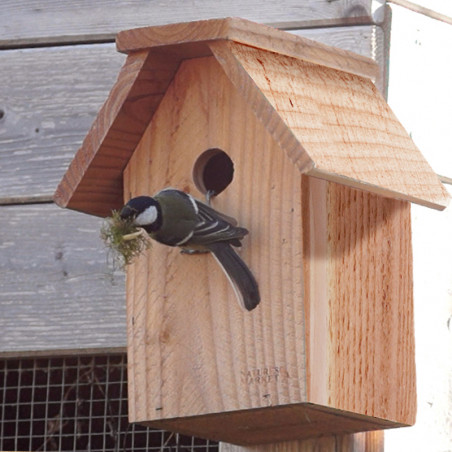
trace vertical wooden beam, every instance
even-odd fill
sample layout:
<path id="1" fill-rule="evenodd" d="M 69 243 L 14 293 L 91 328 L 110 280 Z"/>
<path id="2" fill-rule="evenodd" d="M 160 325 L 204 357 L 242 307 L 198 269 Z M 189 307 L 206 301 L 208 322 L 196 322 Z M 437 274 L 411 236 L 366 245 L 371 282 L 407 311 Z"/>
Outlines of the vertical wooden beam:
<path id="1" fill-rule="evenodd" d="M 410 206 L 408 202 L 390 199 L 337 184 L 307 177 L 303 181 L 303 242 L 307 345 L 308 397 L 311 402 L 386 419 L 391 419 L 409 425 L 415 422 L 416 404 L 414 346 L 413 296 Z"/>
<path id="2" fill-rule="evenodd" d="M 383 431 L 368 432 L 346 435 L 341 435 L 329 436 L 305 440 L 284 442 L 272 444 L 253 446 L 240 446 L 224 443 L 220 443 L 220 452 L 384 452 L 384 438 Z"/>

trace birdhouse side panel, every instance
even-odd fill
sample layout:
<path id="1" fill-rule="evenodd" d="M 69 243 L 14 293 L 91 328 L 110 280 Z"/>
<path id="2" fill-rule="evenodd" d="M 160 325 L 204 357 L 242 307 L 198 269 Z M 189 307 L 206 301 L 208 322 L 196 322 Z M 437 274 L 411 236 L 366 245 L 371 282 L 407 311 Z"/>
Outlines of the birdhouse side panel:
<path id="1" fill-rule="evenodd" d="M 127 311 L 129 367 L 129 415 L 131 421 L 151 421 L 306 402 L 306 378 L 302 254 L 301 186 L 299 172 L 281 150 L 227 78 L 217 61 L 211 57 L 188 60 L 183 62 L 124 172 L 124 191 L 126 200 L 133 196 L 154 193 L 167 186 L 184 190 L 199 198 L 203 198 L 194 183 L 192 173 L 195 162 L 207 149 L 218 148 L 226 152 L 234 164 L 233 180 L 223 193 L 213 199 L 213 207 L 237 219 L 239 224 L 250 231 L 238 252 L 256 276 L 261 294 L 261 304 L 250 313 L 239 307 L 229 283 L 211 255 L 181 255 L 178 249 L 156 244 L 127 270 Z"/>
<path id="2" fill-rule="evenodd" d="M 389 199 L 323 180 L 305 177 L 303 182 L 305 231 L 304 253 L 305 257 L 307 327 L 308 345 L 307 360 L 310 373 L 308 388 L 310 400 L 318 404 L 407 425 L 414 424 L 416 409 L 416 397 L 414 351 L 412 253 L 411 248 L 410 203 Z"/>
<path id="3" fill-rule="evenodd" d="M 330 403 L 345 409 L 410 425 L 414 424 L 416 413 L 416 379 L 414 351 L 413 285 L 410 207 L 409 202 L 390 199 L 330 182 L 328 190 L 328 204 L 331 214 L 328 230 L 331 268 L 329 329 L 332 338 L 330 383 Z M 352 390 L 357 385 L 361 391 Z"/>

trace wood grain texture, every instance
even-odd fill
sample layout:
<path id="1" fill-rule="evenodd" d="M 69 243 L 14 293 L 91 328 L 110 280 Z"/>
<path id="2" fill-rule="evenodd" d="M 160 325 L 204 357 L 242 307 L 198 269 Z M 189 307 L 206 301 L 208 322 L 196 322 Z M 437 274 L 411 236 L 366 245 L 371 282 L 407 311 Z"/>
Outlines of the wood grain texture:
<path id="1" fill-rule="evenodd" d="M 108 98 L 53 197 L 59 205 L 99 216 L 106 215 L 111 209 L 120 207 L 122 172 L 148 122 L 152 117 L 164 92 L 182 59 L 210 55 L 209 41 L 220 45 L 223 39 L 236 39 L 277 51 L 288 53 L 334 67 L 361 73 L 369 68 L 375 74 L 376 65 L 372 60 L 344 51 L 336 49 L 264 26 L 240 19 L 228 19 L 203 21 L 131 30 L 120 33 L 117 40 L 119 48 L 133 50 L 129 55 Z M 291 148 L 295 145 L 291 130 L 278 129 L 283 135 L 282 139 L 290 138 Z M 297 162 L 305 161 L 306 153 L 301 152 L 298 145 Z M 278 119 L 268 108 L 266 114 Z M 262 97 L 259 92 L 254 98 Z"/>
<path id="2" fill-rule="evenodd" d="M 229 283 L 210 255 L 186 256 L 173 249 L 156 243 L 150 252 L 131 267 L 127 277 L 129 358 L 129 416 L 132 421 L 142 421 L 194 417 L 209 413 L 223 413 L 305 400 L 304 319 L 302 294 L 301 227 L 301 189 L 298 172 L 237 93 L 213 57 L 184 61 L 125 171 L 125 197 L 141 194 L 151 194 L 166 186 L 173 186 L 201 196 L 192 183 L 192 168 L 198 156 L 207 149 L 217 147 L 228 153 L 235 165 L 234 181 L 214 202 L 214 207 L 233 216 L 250 231 L 239 252 L 258 280 L 262 298 L 261 304 L 251 313 L 240 310 Z"/>
<path id="3" fill-rule="evenodd" d="M 6 114 L 0 122 L 0 151 L 2 164 L 0 170 L 0 203 L 17 203 L 21 201 L 50 199 L 56 186 L 108 93 L 125 58 L 114 50 L 114 45 L 102 45 L 62 47 L 28 51 L 18 50 L 0 52 L 0 73 L 6 82 L 0 86 L 1 107 Z M 14 315 L 23 320 L 13 323 L 10 316 L 5 314 L 2 328 L 5 333 L 1 348 L 5 353 L 56 352 L 63 348 L 66 354 L 71 349 L 87 350 L 98 347 L 126 347 L 125 316 L 120 302 L 126 298 L 120 275 L 112 287 L 108 287 L 106 277 L 100 276 L 101 286 L 93 276 L 87 281 L 82 268 L 74 281 L 84 281 L 76 299 L 88 303 L 91 296 L 96 300 L 93 305 L 104 305 L 119 310 L 117 319 L 112 321 L 112 330 L 102 329 L 105 339 L 99 339 L 96 328 L 89 323 L 81 336 L 74 336 L 73 331 L 80 328 L 77 315 L 71 321 L 72 290 L 65 289 L 54 281 L 53 270 L 49 273 L 47 264 L 36 266 L 32 277 L 27 277 L 28 268 L 15 267 L 15 272 L 5 271 L 2 285 L 8 294 L 2 312 L 16 308 Z M 65 253 L 78 256 L 79 250 L 84 250 L 88 260 L 99 259 L 99 265 L 105 262 L 102 245 L 98 243 L 99 220 L 57 209 L 51 217 L 54 228 L 85 230 L 85 235 L 71 234 L 71 240 L 64 240 Z M 371 41 L 373 27 L 356 27 L 349 29 L 304 30 L 327 43 L 347 46 Z M 37 330 L 32 334 L 24 334 L 30 325 L 48 325 L 48 319 L 57 319 L 47 315 L 46 300 L 58 299 L 61 293 L 61 301 L 51 301 L 61 312 L 63 327 L 53 326 L 54 335 L 42 335 Z M 22 206 L 29 213 L 27 223 L 33 223 L 32 237 L 47 236 L 49 227 L 40 213 L 48 207 Z M 2 210 L 1 216 L 4 220 L 0 233 L 3 239 L 8 232 L 7 217 L 15 224 L 11 212 L 20 212 L 22 208 L 10 206 Z M 25 242 L 18 252 L 19 256 L 34 255 L 39 263 L 44 250 L 32 247 L 28 253 Z M 100 310 L 100 320 L 93 314 L 93 325 L 99 324 L 113 316 L 113 311 L 107 314 Z M 34 289 L 38 281 L 47 281 L 49 293 L 42 294 Z M 87 249 L 88 243 L 97 243 L 91 251 Z M 362 45 L 361 50 L 365 53 L 372 48 Z M 31 286 L 23 288 L 24 281 L 30 281 Z M 107 267 L 97 274 L 109 273 Z M 95 290 L 105 291 L 94 296 Z M 84 257 L 76 257 L 83 262 Z"/>
<path id="4" fill-rule="evenodd" d="M 288 149 L 292 159 L 310 158 L 315 166 L 306 173 L 324 179 L 333 181 L 391 198 L 403 199 L 437 209 L 444 209 L 449 201 L 448 193 L 376 88 L 370 81 L 359 76 L 312 64 L 302 60 L 268 52 L 235 43 L 229 42 L 220 45 L 227 46 L 256 85 L 289 128 L 299 142 L 303 150 L 299 155 L 293 155 L 293 148 Z M 233 60 L 229 57 L 223 67 L 229 73 L 240 70 L 233 67 Z M 226 51 L 222 50 L 223 62 L 226 57 Z"/>
<path id="5" fill-rule="evenodd" d="M 289 444 L 292 440 L 296 439 L 295 447 L 306 447 L 302 450 L 317 450 L 316 447 L 323 446 L 325 451 L 336 452 L 331 447 L 334 443 L 338 448 L 341 444 L 345 450 L 355 450 L 354 437 L 349 433 L 360 431 L 356 438 L 363 437 L 362 431 L 401 426 L 379 419 L 365 418 L 343 411 L 330 409 L 307 403 L 309 404 L 292 404 L 284 406 L 269 406 L 265 408 L 227 412 L 148 422 L 143 422 L 145 426 L 155 427 L 190 435 L 223 441 L 244 446 L 269 447 L 277 446 L 282 443 Z M 317 441 L 312 438 L 329 437 L 327 441 Z M 367 450 L 357 448 L 356 450 Z"/>
<path id="6" fill-rule="evenodd" d="M 414 350 L 413 289 L 410 212 L 410 203 L 384 198 L 334 183 L 307 178 L 304 181 L 304 228 L 306 232 L 304 245 L 305 265 L 308 346 L 307 359 L 310 372 L 308 385 L 311 401 L 356 412 L 410 424 L 414 424 L 416 409 L 416 394 Z"/>
<path id="7" fill-rule="evenodd" d="M 0 203 L 16 202 L 21 199 L 51 199 L 56 187 L 83 140 L 115 81 L 126 56 L 116 52 L 113 44 L 100 45 L 77 46 L 7 51 L 0 52 L 0 76 L 5 82 L 0 85 L 0 109 L 4 115 L 0 121 L 0 156 L 2 163 L 0 170 Z M 328 44 L 345 48 L 370 57 L 374 53 L 373 38 L 375 32 L 379 37 L 379 27 L 363 26 L 346 28 L 331 28 L 319 30 L 304 30 L 295 32 Z M 377 48 L 383 47 L 383 42 L 379 39 L 375 43 Z"/>
<path id="8" fill-rule="evenodd" d="M 62 209 L 52 204 L 38 204 L 34 205 L 2 206 L 0 218 L 0 324 L 0 355 L 25 355 L 38 353 L 61 354 L 103 349 L 105 353 L 113 349 L 125 349 L 126 333 L 124 276 L 123 272 L 114 272 L 108 263 L 106 250 L 99 236 L 101 221 L 96 218 Z"/>
<path id="9" fill-rule="evenodd" d="M 330 29 L 334 34 L 322 32 L 321 28 L 294 30 L 290 32 L 328 45 L 350 51 L 373 59 L 378 64 L 378 71 L 375 81 L 375 85 L 382 95 L 387 98 L 386 94 L 388 81 L 388 72 L 387 68 L 389 59 L 388 55 L 389 51 L 389 33 L 387 30 L 390 26 L 390 15 L 386 13 L 384 22 L 379 26 L 369 26 L 337 27 Z"/>
<path id="10" fill-rule="evenodd" d="M 6 51 L 0 52 L 0 75 L 4 82 L 0 86 L 0 108 L 2 115 L 0 122 L 0 199 L 45 197 L 49 200 L 75 152 L 81 143 L 113 84 L 126 57 L 114 52 L 114 45 L 105 45 L 64 47 L 45 49 Z"/>
<path id="11" fill-rule="evenodd" d="M 153 193 L 168 185 L 197 194 L 190 175 L 197 157 L 210 148 L 224 149 L 235 163 L 234 181 L 214 203 L 215 207 L 234 216 L 251 231 L 240 253 L 256 275 L 262 295 L 261 304 L 251 313 L 240 310 L 229 285 L 209 255 L 181 256 L 178 250 L 157 244 L 129 269 L 127 281 L 128 304 L 129 420 L 198 436 L 241 444 L 266 443 L 329 434 L 338 434 L 400 426 L 414 421 L 414 377 L 412 332 L 409 204 L 390 200 L 325 181 L 312 181 L 327 187 L 317 195 L 302 182 L 301 175 L 255 111 L 259 104 L 241 97 L 214 57 L 184 61 L 124 173 L 126 198 Z M 403 247 L 381 251 L 375 244 L 397 235 Z M 363 209 L 361 218 L 359 197 L 372 200 L 377 206 L 388 206 L 389 211 Z M 373 315 L 380 326 L 365 337 Z M 391 206 L 404 206 L 400 218 L 392 216 Z M 395 396 L 392 379 L 398 371 L 396 383 L 405 386 Z M 367 259 L 376 268 L 373 273 L 360 262 Z M 320 316 L 327 320 L 324 327 L 315 332 Z M 388 312 L 387 302 L 399 304 Z M 310 301 L 305 311 L 303 293 Z M 303 318 L 309 321 L 307 337 Z M 308 350 L 308 367 L 304 362 Z M 396 285 L 399 277 L 404 285 Z"/>
<path id="12" fill-rule="evenodd" d="M 331 403 L 353 411 L 363 412 L 370 411 L 378 417 L 397 420 L 409 425 L 414 424 L 416 413 L 416 375 L 414 355 L 413 287 L 410 206 L 407 202 L 387 199 L 335 184 L 329 186 L 328 199 L 331 221 L 328 227 L 330 264 L 333 277 L 329 284 L 330 307 L 329 332 L 332 344 L 338 344 L 337 349 L 330 349 L 334 372 L 330 372 Z M 353 389 L 357 385 L 368 389 L 364 391 Z M 353 342 L 353 346 L 348 346 L 347 341 Z"/>
<path id="13" fill-rule="evenodd" d="M 118 51 L 128 53 L 133 51 L 170 46 L 168 50 L 177 44 L 178 50 L 184 52 L 183 48 L 184 44 L 191 46 L 195 43 L 201 44 L 221 40 L 231 41 L 303 60 L 375 79 L 379 69 L 373 60 L 344 50 L 330 47 L 318 42 L 314 41 L 267 26 L 238 18 L 228 18 L 226 19 L 212 19 L 203 21 L 179 23 L 156 27 L 146 27 L 122 31 L 117 36 L 116 40 Z"/>
<path id="14" fill-rule="evenodd" d="M 91 42 L 97 39 L 113 38 L 114 34 L 128 28 L 233 16 L 242 17 L 258 22 L 299 29 L 301 23 L 308 27 L 314 27 L 362 23 L 370 24 L 379 18 L 373 18 L 371 0 L 340 0 L 326 3 L 322 0 L 313 0 L 308 3 L 290 0 L 276 4 L 270 0 L 246 2 L 235 0 L 227 2 L 216 0 L 198 0 L 188 3 L 184 1 L 160 2 L 149 2 L 145 0 L 104 0 L 93 3 L 80 0 L 64 3 L 57 0 L 5 0 L 0 3 L 0 46 L 71 42 Z"/>
<path id="15" fill-rule="evenodd" d="M 352 435 L 325 436 L 320 438 L 297 441 L 277 443 L 267 445 L 251 446 L 244 447 L 225 443 L 220 443 L 220 452 L 314 452 L 384 452 L 384 439 L 382 430 L 373 432 L 359 433 Z"/>
<path id="16" fill-rule="evenodd" d="M 183 58 L 192 58 L 209 55 L 212 50 L 238 90 L 253 103 L 253 108 L 263 114 L 262 121 L 271 128 L 270 132 L 301 172 L 394 198 L 403 199 L 440 209 L 448 205 L 449 195 L 377 90 L 369 80 L 350 72 L 368 63 L 374 68 L 374 63 L 370 60 L 310 41 L 305 41 L 283 32 L 239 19 L 223 19 L 130 30 L 118 35 L 118 48 L 136 49 L 129 56 L 107 100 L 57 190 L 54 199 L 59 205 L 101 216 L 121 206 L 122 188 L 122 172 Z M 254 48 L 223 39 L 233 39 L 267 49 Z"/>
<path id="17" fill-rule="evenodd" d="M 143 132 L 154 113 L 179 63 L 167 57 L 151 56 L 146 52 L 135 52 L 128 57 L 118 76 L 118 79 L 93 124 L 80 149 L 75 156 L 57 189 L 54 196 L 55 202 L 61 206 L 100 216 L 108 216 L 113 208 L 119 208 L 122 204 L 122 173 Z"/>

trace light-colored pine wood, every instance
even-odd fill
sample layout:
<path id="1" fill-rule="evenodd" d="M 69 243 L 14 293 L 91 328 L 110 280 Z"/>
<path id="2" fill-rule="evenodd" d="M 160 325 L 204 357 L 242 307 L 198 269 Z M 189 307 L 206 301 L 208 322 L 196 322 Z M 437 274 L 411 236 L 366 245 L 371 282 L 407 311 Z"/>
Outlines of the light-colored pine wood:
<path id="1" fill-rule="evenodd" d="M 225 193 L 214 199 L 214 206 L 232 216 L 251 231 L 239 252 L 258 278 L 262 299 L 261 305 L 252 315 L 240 309 L 230 285 L 210 255 L 187 256 L 174 249 L 158 244 L 132 267 L 128 275 L 129 376 L 135 389 L 130 391 L 130 412 L 132 421 L 155 420 L 255 408 L 306 400 L 303 336 L 302 263 L 299 255 L 301 215 L 299 174 L 237 94 L 213 58 L 186 61 L 181 67 L 130 162 L 125 173 L 125 197 L 141 194 L 151 194 L 168 185 L 202 196 L 194 187 L 191 172 L 197 157 L 208 148 L 217 147 L 228 153 L 235 165 L 234 180 Z M 250 145 L 260 151 L 250 153 Z"/>
<path id="2" fill-rule="evenodd" d="M 397 420 L 410 425 L 414 424 L 416 412 L 416 390 L 414 352 L 413 287 L 412 265 L 410 203 L 384 198 L 376 195 L 354 190 L 338 184 L 329 186 L 328 201 L 330 218 L 329 229 L 329 259 L 334 280 L 330 280 L 329 288 L 330 306 L 329 332 L 332 344 L 340 344 L 336 350 L 330 349 L 330 357 L 333 361 L 330 374 L 330 402 L 353 412 L 364 412 L 369 409 L 378 417 Z M 356 391 L 356 385 L 368 388 L 364 391 Z M 369 364 L 369 354 L 373 359 Z"/>
<path id="3" fill-rule="evenodd" d="M 371 24 L 379 20 L 374 13 L 371 0 L 337 0 L 333 2 L 326 2 L 322 0 L 312 0 L 308 3 L 295 0 L 285 0 L 276 7 L 272 0 L 256 0 L 244 2 L 239 0 L 224 1 L 220 0 L 197 0 L 194 4 L 181 0 L 174 0 L 170 2 L 149 2 L 145 0 L 105 0 L 101 3 L 76 0 L 69 3 L 63 3 L 58 0 L 3 0 L 0 4 L 0 46 L 5 47 L 60 43 L 89 42 L 114 38 L 114 34 L 122 30 L 138 27 L 233 16 L 246 18 L 255 22 L 290 28 L 367 24 Z"/>
<path id="4" fill-rule="evenodd" d="M 152 117 L 169 83 L 177 68 L 179 61 L 175 61 L 168 57 L 149 56 L 147 52 L 135 52 L 128 57 L 108 98 L 102 107 L 80 149 L 71 163 L 55 193 L 54 199 L 59 205 L 101 216 L 108 216 L 113 208 L 118 208 L 122 203 L 122 172 L 149 121 Z"/>
<path id="5" fill-rule="evenodd" d="M 308 383 L 311 402 L 342 408 L 357 413 L 371 413 L 375 417 L 395 420 L 407 424 L 414 424 L 416 409 L 416 394 L 414 352 L 413 286 L 411 240 L 410 206 L 407 202 L 392 200 L 337 184 L 304 177 L 304 242 L 307 319 L 307 360 L 310 373 Z"/>
<path id="6" fill-rule="evenodd" d="M 239 444 L 264 443 L 329 434 L 388 428 L 412 422 L 414 404 L 409 391 L 413 390 L 411 298 L 409 223 L 409 204 L 386 199 L 325 181 L 312 181 L 314 189 L 304 183 L 298 169 L 271 135 L 266 124 L 257 120 L 259 105 L 241 97 L 214 57 L 184 61 L 125 170 L 125 198 L 154 193 L 166 186 L 173 186 L 199 196 L 192 180 L 192 168 L 197 158 L 208 148 L 221 148 L 229 154 L 235 166 L 233 183 L 213 202 L 216 208 L 237 218 L 250 232 L 240 253 L 256 275 L 262 295 L 261 304 L 251 313 L 241 310 L 226 279 L 209 255 L 183 256 L 177 250 L 157 244 L 130 268 L 128 275 L 129 412 L 131 421 Z M 404 223 L 387 212 L 381 229 L 381 209 L 366 210 L 360 218 L 358 196 L 372 200 L 378 206 L 403 206 Z M 396 230 L 405 246 L 389 256 L 387 247 L 383 253 L 375 246 L 375 240 L 387 241 Z M 387 380 L 389 374 L 400 372 L 396 383 L 405 384 L 406 391 L 397 392 L 408 399 L 402 402 L 392 392 L 390 403 L 384 397 L 395 388 Z M 379 269 L 368 276 L 352 269 L 366 259 L 365 252 Z M 395 329 L 397 319 L 402 322 L 405 342 L 383 330 L 384 325 Z M 376 312 L 388 302 L 398 302 L 397 315 Z M 400 369 L 386 356 L 396 344 Z M 379 278 L 392 280 L 385 288 L 385 300 L 375 287 L 381 283 Z M 390 275 L 393 270 L 406 279 L 401 290 Z M 373 331 L 366 319 L 375 314 L 381 328 Z M 354 209 L 345 210 L 337 198 L 343 195 Z M 369 328 L 377 344 L 363 338 Z M 345 276 L 334 259 L 344 259 Z M 355 256 L 352 251 L 361 246 L 364 250 Z M 357 312 L 349 314 L 347 302 Z M 315 183 L 325 187 L 317 192 Z M 373 363 L 379 364 L 377 369 L 370 369 Z M 305 334 L 305 317 L 309 328 Z M 304 296 L 309 302 L 305 309 Z"/>
<path id="7" fill-rule="evenodd" d="M 276 53 L 289 56 L 306 61 L 375 79 L 378 73 L 378 68 L 373 60 L 341 49 L 333 48 L 305 38 L 281 31 L 277 29 L 238 18 L 228 18 L 226 19 L 214 19 L 189 23 L 178 23 L 157 27 L 146 27 L 123 31 L 118 34 L 116 39 L 118 50 L 127 53 L 140 50 L 163 47 L 167 47 L 167 51 L 172 51 L 171 46 L 177 45 L 177 52 L 187 52 L 186 48 L 194 50 L 199 56 L 200 48 L 204 48 L 208 42 L 223 40 L 232 41 Z"/>
<path id="8" fill-rule="evenodd" d="M 324 32 L 328 29 L 315 28 L 311 29 L 290 30 L 289 32 L 301 36 L 352 52 L 371 58 L 378 64 L 378 71 L 375 81 L 375 85 L 382 95 L 387 99 L 388 70 L 384 69 L 388 66 L 388 59 L 387 55 L 389 51 L 390 29 L 391 23 L 390 19 L 391 15 L 388 12 L 385 16 L 385 21 L 379 26 L 373 26 L 372 34 L 368 36 L 364 33 L 368 26 L 336 27 L 328 30 L 337 34 L 333 41 L 330 34 Z"/>
<path id="9" fill-rule="evenodd" d="M 118 46 L 125 42 L 137 51 L 131 53 L 110 95 L 55 194 L 55 200 L 59 205 L 99 215 L 107 215 L 111 208 L 120 208 L 122 191 L 120 184 L 122 172 L 163 95 L 181 60 L 209 55 L 213 52 L 236 87 L 253 106 L 277 143 L 281 145 L 301 172 L 394 198 L 404 199 L 440 209 L 447 205 L 450 196 L 370 81 L 352 72 L 363 63 L 376 67 L 371 60 L 309 41 L 260 25 L 237 19 L 223 19 L 125 31 L 118 38 Z M 227 37 L 284 53 L 276 53 L 223 40 Z M 151 45 L 149 52 L 139 49 Z"/>
<path id="10" fill-rule="evenodd" d="M 256 98 L 261 92 L 287 126 L 299 144 L 298 149 L 289 144 L 287 151 L 294 163 L 305 162 L 307 158 L 313 162 L 311 167 L 302 165 L 300 169 L 310 175 L 375 193 L 387 197 L 406 200 L 439 209 L 445 209 L 449 200 L 449 195 L 427 162 L 373 84 L 369 80 L 350 73 L 341 72 L 284 55 L 271 53 L 232 42 L 211 44 L 214 52 L 237 88 L 247 97 Z M 254 93 L 250 77 L 256 85 L 258 93 Z"/>
<path id="11" fill-rule="evenodd" d="M 297 441 L 277 443 L 267 445 L 249 446 L 240 446 L 224 443 L 220 443 L 220 452 L 314 452 L 383 452 L 384 448 L 384 440 L 382 431 L 359 433 L 352 435 L 347 435 L 327 436 L 319 438 Z"/>

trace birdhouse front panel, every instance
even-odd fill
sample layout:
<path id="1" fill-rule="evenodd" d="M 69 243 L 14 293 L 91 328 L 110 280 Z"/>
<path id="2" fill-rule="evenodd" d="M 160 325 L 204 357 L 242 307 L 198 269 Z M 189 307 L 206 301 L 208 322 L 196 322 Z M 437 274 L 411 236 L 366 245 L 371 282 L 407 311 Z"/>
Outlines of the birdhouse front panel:
<path id="1" fill-rule="evenodd" d="M 248 444 L 305 437 L 334 432 L 351 432 L 412 423 L 415 409 L 412 334 L 409 204 L 304 176 L 227 77 L 217 59 L 208 56 L 183 62 L 124 172 L 125 200 L 172 185 L 202 199 L 205 187 L 199 184 L 198 166 L 212 150 L 223 150 L 233 162 L 232 182 L 212 201 L 215 208 L 234 217 L 250 231 L 239 253 L 255 274 L 261 293 L 261 304 L 250 314 L 237 304 L 233 289 L 211 255 L 182 255 L 179 249 L 157 244 L 128 269 L 127 288 L 130 420 L 235 443 Z M 226 169 L 220 165 L 213 177 L 221 180 Z"/>
<path id="2" fill-rule="evenodd" d="M 224 192 L 213 199 L 213 207 L 235 218 L 250 231 L 239 253 L 259 281 L 261 303 L 252 315 L 239 306 L 229 282 L 210 254 L 182 255 L 179 249 L 157 244 L 129 268 L 127 280 L 128 310 L 130 419 L 134 422 L 187 417 L 281 405 L 306 401 L 306 367 L 305 363 L 301 215 L 301 191 L 300 174 L 236 91 L 214 57 L 188 60 L 183 62 L 129 163 L 124 174 L 124 191 L 126 199 L 143 194 L 152 194 L 169 185 L 204 199 L 204 194 L 195 186 L 193 172 L 196 162 L 209 149 L 222 149 L 233 162 L 233 180 Z M 216 177 L 222 178 L 221 167 Z"/>

